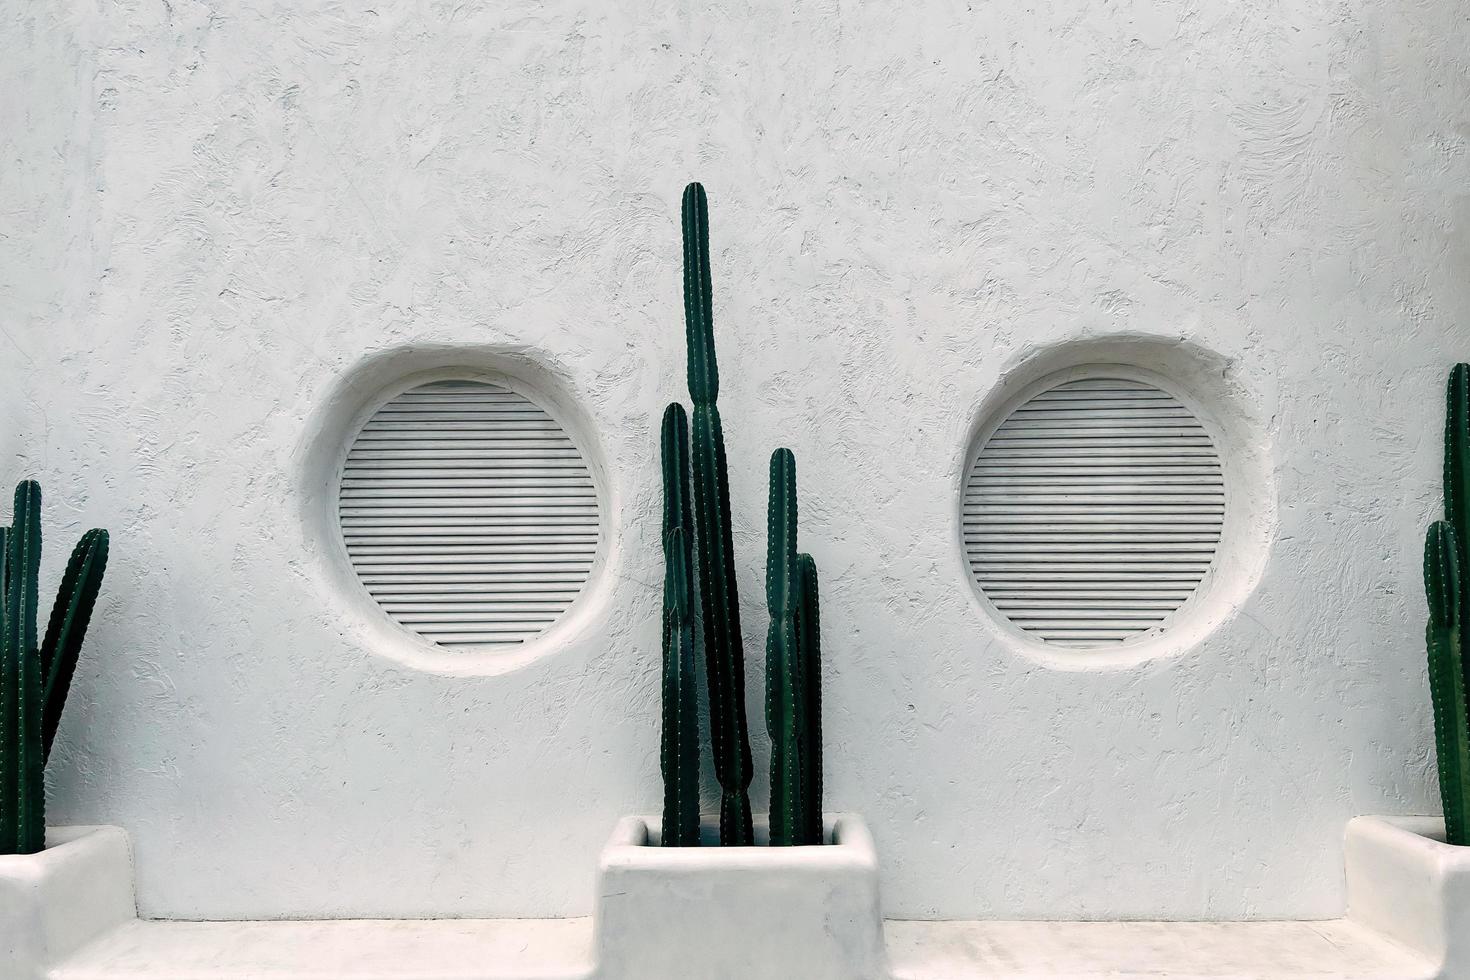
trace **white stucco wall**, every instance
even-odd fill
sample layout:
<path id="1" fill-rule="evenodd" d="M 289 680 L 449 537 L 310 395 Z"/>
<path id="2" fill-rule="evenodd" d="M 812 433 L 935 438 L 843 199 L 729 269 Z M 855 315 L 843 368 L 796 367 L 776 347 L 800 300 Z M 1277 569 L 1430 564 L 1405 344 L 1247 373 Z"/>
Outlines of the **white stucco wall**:
<path id="1" fill-rule="evenodd" d="M 823 567 L 829 806 L 865 813 L 877 839 L 890 917 L 1329 916 L 1342 910 L 1341 833 L 1350 814 L 1435 810 L 1418 578 L 1421 529 L 1438 505 L 1440 382 L 1450 360 L 1470 354 L 1470 25 L 1458 0 L 1051 4 L 516 1 L 488 4 L 146 0 L 4 3 L 0 109 L 0 433 L 9 479 L 34 474 L 47 489 L 48 569 L 88 525 L 113 529 L 113 565 L 50 770 L 55 821 L 120 823 L 134 836 L 143 913 L 187 917 L 586 913 L 597 851 L 618 815 L 657 808 L 657 416 L 684 389 L 677 207 L 685 180 L 703 179 L 712 198 L 717 320 L 758 757 L 766 759 L 759 692 L 766 458 L 781 443 L 799 456 L 804 545 Z M 979 405 L 1060 342 L 1127 334 L 1201 350 L 1257 444 L 1274 500 L 1256 531 L 1268 541 L 1237 609 L 1172 655 L 1109 671 L 1053 670 L 1018 651 L 986 622 L 957 560 L 954 494 Z M 357 364 L 395 348 L 449 345 L 532 351 L 575 399 L 599 443 L 611 533 L 601 595 L 551 651 L 511 672 L 447 677 L 397 663 L 334 591 L 301 494 L 321 413 Z"/>

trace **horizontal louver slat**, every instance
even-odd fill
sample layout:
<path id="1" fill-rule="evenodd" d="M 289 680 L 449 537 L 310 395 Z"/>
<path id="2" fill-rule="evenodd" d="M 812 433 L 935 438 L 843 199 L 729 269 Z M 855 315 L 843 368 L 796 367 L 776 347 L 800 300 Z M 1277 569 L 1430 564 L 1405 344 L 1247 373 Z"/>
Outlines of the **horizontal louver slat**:
<path id="1" fill-rule="evenodd" d="M 338 515 L 351 564 L 370 594 L 391 618 L 441 646 L 469 649 L 523 643 L 545 630 L 563 614 L 586 584 L 601 536 L 597 493 L 585 460 L 562 426 L 538 405 L 514 390 L 483 382 L 445 381 L 427 384 L 398 395 L 373 413 L 349 449 L 339 490 Z"/>
<path id="2" fill-rule="evenodd" d="M 1098 377 L 1069 381 L 1038 394 L 1013 411 L 991 432 L 969 471 L 962 501 L 961 531 L 971 573 L 992 605 L 1021 629 L 1052 644 L 1086 647 L 1113 645 L 1166 626 L 1171 616 L 1195 593 L 1213 565 L 1225 519 L 1225 483 L 1218 453 L 1205 427 L 1176 397 L 1150 384 L 1129 379 Z"/>

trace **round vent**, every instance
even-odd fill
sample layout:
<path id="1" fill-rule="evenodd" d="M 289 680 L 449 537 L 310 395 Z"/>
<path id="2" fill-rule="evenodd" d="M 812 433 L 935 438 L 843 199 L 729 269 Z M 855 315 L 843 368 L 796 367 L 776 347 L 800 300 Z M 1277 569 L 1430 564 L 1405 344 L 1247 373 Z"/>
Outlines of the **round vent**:
<path id="1" fill-rule="evenodd" d="M 389 400 L 368 419 L 348 451 L 339 491 L 339 520 L 351 564 L 371 595 L 393 620 L 446 648 L 472 648 L 521 643 L 541 633 L 569 608 L 590 575 L 599 541 L 599 509 L 595 488 L 584 458 L 561 425 L 531 399 L 505 386 L 481 381 L 449 380 L 420 385 Z"/>
<path id="2" fill-rule="evenodd" d="M 1052 384 L 1023 401 L 985 437 L 968 475 L 962 506 L 963 545 L 974 579 L 989 602 L 1016 627 L 1049 644 L 1103 648 L 1164 630 L 1175 613 L 1197 592 L 1211 569 L 1220 540 L 1225 513 L 1225 490 L 1220 457 L 1202 423 L 1177 397 L 1146 381 L 1096 374 Z"/>

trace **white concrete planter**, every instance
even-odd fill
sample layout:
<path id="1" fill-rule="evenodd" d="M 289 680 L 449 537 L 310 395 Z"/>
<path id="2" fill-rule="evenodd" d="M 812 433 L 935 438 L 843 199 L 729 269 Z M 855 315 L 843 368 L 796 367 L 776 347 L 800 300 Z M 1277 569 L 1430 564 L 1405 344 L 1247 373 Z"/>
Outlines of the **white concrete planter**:
<path id="1" fill-rule="evenodd" d="M 1470 977 L 1470 848 L 1445 844 L 1443 819 L 1426 817 L 1359 817 L 1350 821 L 1344 836 L 1349 918 L 1421 954 L 1438 968 L 1440 978 Z"/>
<path id="2" fill-rule="evenodd" d="M 661 848 L 657 818 L 627 817 L 619 822 L 601 857 L 595 925 L 600 977 L 604 980 L 762 980 L 875 980 L 886 975 L 876 858 L 872 839 L 860 816 L 829 813 L 824 822 L 828 845 L 817 847 Z M 756 826 L 757 842 L 764 841 L 766 827 Z M 706 839 L 715 841 L 714 827 L 705 827 Z"/>
<path id="3" fill-rule="evenodd" d="M 47 848 L 36 855 L 0 855 L 0 976 L 10 980 L 39 980 L 53 966 L 98 936 L 134 918 L 136 913 L 130 852 L 126 834 L 116 827 L 69 827 L 48 829 Z"/>

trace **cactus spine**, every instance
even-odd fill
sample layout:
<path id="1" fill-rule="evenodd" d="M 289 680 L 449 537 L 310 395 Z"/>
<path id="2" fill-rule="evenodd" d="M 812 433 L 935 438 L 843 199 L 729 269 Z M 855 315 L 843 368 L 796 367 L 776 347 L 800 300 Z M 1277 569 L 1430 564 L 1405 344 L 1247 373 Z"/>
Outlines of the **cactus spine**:
<path id="1" fill-rule="evenodd" d="M 691 559 L 693 530 L 688 489 L 688 422 L 683 406 L 670 404 L 664 414 L 661 437 L 664 500 L 663 541 L 665 568 L 663 603 L 662 733 L 661 768 L 664 784 L 662 840 L 663 846 L 697 846 L 699 842 L 699 760 L 694 628 L 691 603 L 694 590 Z"/>
<path id="2" fill-rule="evenodd" d="M 698 575 L 710 707 L 714 765 L 721 788 L 720 837 L 723 845 L 751 845 L 753 834 L 748 791 L 752 768 L 745 713 L 744 660 L 734 563 L 726 456 L 718 407 L 718 374 L 714 345 L 707 200 L 701 184 L 691 182 L 685 190 L 682 205 L 685 316 L 688 353 L 688 387 L 693 404 L 692 451 Z"/>
<path id="3" fill-rule="evenodd" d="M 41 491 L 35 481 L 24 481 L 15 490 L 13 526 L 0 535 L 4 556 L 0 579 L 3 589 L 3 625 L 0 629 L 0 853 L 36 853 L 45 845 L 44 771 L 106 565 L 108 550 L 108 532 L 98 529 L 87 532 L 72 553 L 41 644 L 37 643 L 38 572 L 41 547 L 40 515 Z"/>

